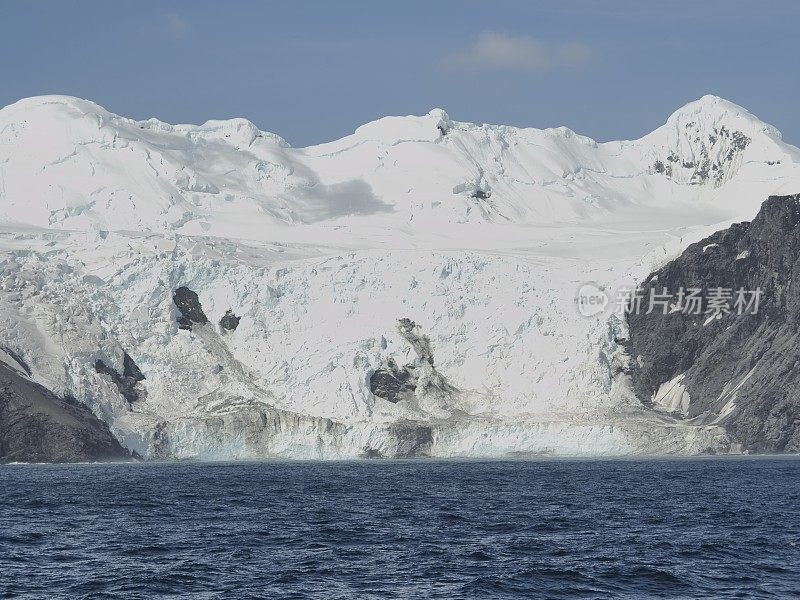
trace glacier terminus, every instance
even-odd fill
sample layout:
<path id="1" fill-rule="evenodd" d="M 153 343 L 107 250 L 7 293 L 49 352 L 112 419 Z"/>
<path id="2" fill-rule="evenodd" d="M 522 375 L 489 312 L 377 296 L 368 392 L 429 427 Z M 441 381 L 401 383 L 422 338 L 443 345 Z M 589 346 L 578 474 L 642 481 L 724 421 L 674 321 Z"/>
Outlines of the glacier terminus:
<path id="1" fill-rule="evenodd" d="M 800 438 L 789 431 L 781 446 L 761 444 L 752 431 L 730 426 L 745 399 L 695 398 L 680 381 L 702 381 L 702 372 L 665 369 L 672 386 L 652 390 L 632 364 L 646 365 L 660 338 L 634 335 L 644 354 L 633 355 L 628 321 L 606 311 L 583 315 L 575 299 L 586 283 L 601 291 L 640 285 L 695 243 L 738 222 L 753 220 L 765 199 L 800 192 L 800 150 L 782 141 L 779 131 L 734 104 L 710 95 L 687 104 L 642 139 L 599 143 L 565 128 L 529 129 L 457 122 L 438 108 L 422 116 L 388 117 L 363 125 L 347 138 L 300 149 L 242 119 L 182 125 L 124 119 L 89 101 L 60 95 L 23 99 L 0 110 L 0 372 L 12 386 L 35 386 L 43 401 L 85 407 L 130 454 L 146 459 L 323 459 L 397 457 L 601 456 L 724 453 L 754 450 L 798 451 Z M 749 249 L 732 245 L 730 262 Z"/>

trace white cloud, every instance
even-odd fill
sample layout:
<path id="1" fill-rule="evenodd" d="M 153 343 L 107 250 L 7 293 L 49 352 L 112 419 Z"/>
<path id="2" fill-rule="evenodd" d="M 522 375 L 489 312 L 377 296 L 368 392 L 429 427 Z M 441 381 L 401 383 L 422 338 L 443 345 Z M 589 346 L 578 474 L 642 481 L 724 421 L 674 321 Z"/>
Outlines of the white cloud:
<path id="1" fill-rule="evenodd" d="M 579 43 L 548 44 L 529 36 L 513 36 L 506 34 L 486 32 L 479 35 L 472 46 L 465 51 L 443 58 L 442 65 L 446 68 L 457 70 L 495 70 L 518 71 L 544 71 L 559 68 L 583 66 L 588 63 L 592 56 L 591 48 Z"/>
<path id="2" fill-rule="evenodd" d="M 170 36 L 177 40 L 185 39 L 190 30 L 189 22 L 185 19 L 174 13 L 166 14 L 164 24 L 166 29 Z"/>

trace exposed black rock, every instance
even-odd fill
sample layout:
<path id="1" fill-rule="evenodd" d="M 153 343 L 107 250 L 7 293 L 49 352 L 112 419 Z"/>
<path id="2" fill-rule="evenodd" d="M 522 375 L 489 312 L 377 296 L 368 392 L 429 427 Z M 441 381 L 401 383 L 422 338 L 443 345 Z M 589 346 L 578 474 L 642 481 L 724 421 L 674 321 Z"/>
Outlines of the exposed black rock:
<path id="1" fill-rule="evenodd" d="M 684 136 L 688 146 L 687 155 L 692 158 L 684 161 L 672 151 L 666 157 L 666 163 L 660 159 L 656 159 L 652 166 L 653 172 L 664 175 L 669 178 L 677 177 L 690 184 L 704 184 L 708 182 L 719 186 L 734 167 L 736 156 L 745 150 L 752 140 L 741 131 L 731 131 L 724 126 L 714 127 L 709 131 L 704 131 L 700 123 L 691 122 L 684 125 Z"/>
<path id="2" fill-rule="evenodd" d="M 29 377 L 33 374 L 29 366 L 20 354 L 11 349 L 7 347 L 0 347 L 0 349 L 6 352 L 19 366 Z"/>
<path id="3" fill-rule="evenodd" d="M 479 178 L 470 181 L 466 181 L 453 187 L 453 194 L 467 194 L 470 198 L 478 200 L 488 200 L 492 195 L 492 190 L 481 170 Z"/>
<path id="4" fill-rule="evenodd" d="M 127 352 L 123 352 L 123 376 L 132 379 L 137 382 L 143 381 L 146 379 L 137 365 Z"/>
<path id="5" fill-rule="evenodd" d="M 403 318 L 398 321 L 398 331 L 401 336 L 408 341 L 417 354 L 420 360 L 426 361 L 431 365 L 435 364 L 430 340 L 426 335 L 422 334 L 420 329 L 415 322 L 407 318 Z"/>
<path id="6" fill-rule="evenodd" d="M 58 397 L 42 386 L 31 381 L 7 365 L 0 363 L 0 463 L 17 462 L 74 462 L 131 459 L 130 455 L 112 435 L 107 425 L 100 420 L 84 405 Z"/>
<path id="7" fill-rule="evenodd" d="M 417 388 L 420 370 L 425 366 L 429 370 L 433 369 L 434 359 L 430 339 L 421 332 L 421 328 L 413 321 L 407 318 L 398 319 L 397 331 L 412 347 L 417 355 L 417 359 L 413 362 L 399 367 L 394 359 L 388 358 L 384 364 L 370 375 L 370 388 L 373 394 L 394 403 L 402 400 L 404 395 L 414 393 Z M 438 381 L 441 377 L 434 378 Z"/>
<path id="8" fill-rule="evenodd" d="M 236 316 L 231 309 L 228 309 L 225 314 L 220 321 L 220 327 L 225 330 L 230 331 L 235 331 L 238 326 L 240 321 L 240 317 Z"/>
<path id="9" fill-rule="evenodd" d="M 206 324 L 208 320 L 202 309 L 202 307 L 197 294 L 189 288 L 182 286 L 175 290 L 173 296 L 173 302 L 179 310 L 181 314 L 177 321 L 180 329 L 191 330 L 193 324 Z"/>
<path id="10" fill-rule="evenodd" d="M 102 359 L 97 359 L 95 363 L 95 368 L 96 372 L 109 376 L 115 384 L 120 392 L 130 404 L 139 400 L 145 396 L 146 392 L 142 386 L 137 384 L 146 379 L 139 368 L 130 356 L 125 352 L 123 355 L 123 374 L 120 374 L 116 369 L 106 364 Z"/>
<path id="11" fill-rule="evenodd" d="M 388 432 L 389 436 L 386 445 L 382 450 L 366 445 L 359 456 L 366 459 L 401 458 L 414 458 L 430 456 L 433 442 L 433 427 L 427 423 L 407 420 L 401 420 L 389 425 Z"/>
<path id="12" fill-rule="evenodd" d="M 429 456 L 433 440 L 432 427 L 426 424 L 410 421 L 399 421 L 394 423 L 390 427 L 390 432 L 396 441 L 395 458 L 412 458 Z"/>
<path id="13" fill-rule="evenodd" d="M 161 421 L 156 424 L 151 441 L 151 450 L 153 458 L 158 459 L 167 459 L 171 457 L 170 450 L 170 441 L 166 422 Z"/>
<path id="14" fill-rule="evenodd" d="M 382 452 L 376 449 L 366 446 L 360 456 L 360 458 L 371 459 L 379 459 L 384 458 Z"/>
<path id="15" fill-rule="evenodd" d="M 399 401 L 404 393 L 413 393 L 416 387 L 416 381 L 413 375 L 413 365 L 407 366 L 400 368 L 393 359 L 389 358 L 384 366 L 374 371 L 370 377 L 370 388 L 373 394 L 394 403 Z"/>
<path id="16" fill-rule="evenodd" d="M 690 399 L 684 417 L 698 424 L 715 423 L 723 425 L 736 441 L 751 452 L 800 452 L 800 196 L 769 197 L 752 223 L 739 223 L 690 246 L 681 256 L 647 278 L 642 287 L 644 299 L 665 289 L 674 296 L 680 289 L 701 288 L 704 292 L 700 314 L 677 310 L 664 315 L 661 310 L 633 312 L 627 317 L 630 334 L 627 349 L 631 359 L 630 372 L 637 396 L 647 405 L 661 385 L 683 374 L 681 382 Z M 747 291 L 762 290 L 756 314 L 740 314 L 735 303 L 739 289 Z M 728 311 L 714 311 L 707 298 L 715 287 L 732 290 Z"/>

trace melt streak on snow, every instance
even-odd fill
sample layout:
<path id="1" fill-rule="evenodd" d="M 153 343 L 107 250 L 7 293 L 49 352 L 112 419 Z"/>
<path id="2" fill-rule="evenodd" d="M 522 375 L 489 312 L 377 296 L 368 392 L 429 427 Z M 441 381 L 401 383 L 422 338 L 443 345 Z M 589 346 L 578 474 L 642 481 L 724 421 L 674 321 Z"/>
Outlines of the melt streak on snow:
<path id="1" fill-rule="evenodd" d="M 767 195 L 797 191 L 799 150 L 782 142 L 778 132 L 735 105 L 709 95 L 678 110 L 663 126 L 639 140 L 599 143 L 564 128 L 538 130 L 454 122 L 438 108 L 423 117 L 388 117 L 363 126 L 341 140 L 299 150 L 241 118 L 195 126 L 125 119 L 83 99 L 49 96 L 23 100 L 0 111 L 0 344 L 25 360 L 35 381 L 87 404 L 130 449 L 149 457 L 252 458 L 270 456 L 333 458 L 367 455 L 501 456 L 509 453 L 602 454 L 697 452 L 725 444 L 724 430 L 683 424 L 678 417 L 645 407 L 630 394 L 622 368 L 627 360 L 616 343 L 625 337 L 624 325 L 608 314 L 580 317 L 574 294 L 585 281 L 610 291 L 636 282 L 700 237 L 733 221 L 750 219 Z M 396 324 L 407 317 L 430 339 L 434 363 L 421 369 L 414 391 L 396 404 L 371 394 L 370 375 L 391 359 L 401 366 L 419 358 Z M 126 352 L 143 373 L 135 402 L 123 397 L 109 375 L 95 369 L 98 359 L 121 374 Z M 183 285 L 196 293 L 208 322 L 181 329 L 172 293 Z M 233 330 L 218 325 L 229 310 L 240 319 Z"/>

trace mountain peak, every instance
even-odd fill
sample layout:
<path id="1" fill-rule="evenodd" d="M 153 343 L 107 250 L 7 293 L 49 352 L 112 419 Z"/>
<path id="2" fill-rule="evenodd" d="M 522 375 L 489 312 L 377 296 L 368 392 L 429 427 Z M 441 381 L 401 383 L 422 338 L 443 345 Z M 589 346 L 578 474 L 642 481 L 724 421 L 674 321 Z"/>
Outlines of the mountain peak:
<path id="1" fill-rule="evenodd" d="M 688 103 L 670 115 L 666 123 L 642 139 L 650 148 L 651 170 L 678 183 L 695 184 L 707 184 L 718 187 L 731 179 L 746 162 L 757 162 L 769 165 L 779 164 L 787 155 L 787 146 L 781 142 L 781 133 L 772 126 L 762 121 L 741 106 L 714 95 L 705 95 L 698 100 Z"/>
<path id="2" fill-rule="evenodd" d="M 4 111 L 13 112 L 30 110 L 45 106 L 62 107 L 69 110 L 73 110 L 85 114 L 94 114 L 105 116 L 110 114 L 106 109 L 92 101 L 66 95 L 40 95 L 21 99 L 3 108 L 0 108 L 0 111 Z"/>
<path id="3" fill-rule="evenodd" d="M 681 113 L 716 112 L 749 113 L 747 110 L 740 106 L 719 96 L 711 94 L 706 94 L 696 100 L 689 102 L 674 112 L 673 116 Z"/>
<path id="4" fill-rule="evenodd" d="M 639 140 L 598 144 L 565 128 L 533 129 L 454 121 L 439 107 L 418 115 L 385 117 L 359 127 L 352 135 L 325 144 L 292 150 L 280 137 L 263 131 L 246 119 L 210 120 L 201 125 L 169 124 L 156 119 L 134 120 L 112 114 L 93 102 L 65 96 L 44 96 L 22 100 L 0 111 L 0 221 L 72 229 L 133 229 L 260 239 L 266 226 L 334 220 L 383 223 L 391 221 L 432 229 L 442 223 L 508 222 L 523 223 L 580 219 L 625 203 L 665 202 L 721 187 L 743 172 L 762 197 L 800 180 L 800 152 L 780 142 L 777 132 L 737 105 L 708 95 L 677 110 L 666 124 Z"/>
<path id="5" fill-rule="evenodd" d="M 379 140 L 385 143 L 396 143 L 402 141 L 435 141 L 448 132 L 452 126 L 452 122 L 446 112 L 439 108 L 435 108 L 422 116 L 413 115 L 401 116 L 387 116 L 367 123 L 357 128 L 355 134 L 359 137 L 365 139 Z"/>
<path id="6" fill-rule="evenodd" d="M 724 125 L 729 129 L 733 128 L 747 134 L 765 133 L 774 137 L 781 138 L 780 132 L 772 126 L 762 121 L 746 109 L 721 97 L 709 94 L 686 104 L 671 114 L 666 123 L 667 126 L 681 125 L 685 127 L 700 128 L 712 128 Z"/>

